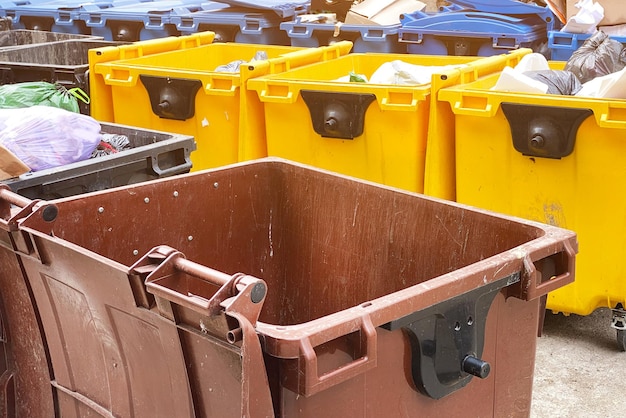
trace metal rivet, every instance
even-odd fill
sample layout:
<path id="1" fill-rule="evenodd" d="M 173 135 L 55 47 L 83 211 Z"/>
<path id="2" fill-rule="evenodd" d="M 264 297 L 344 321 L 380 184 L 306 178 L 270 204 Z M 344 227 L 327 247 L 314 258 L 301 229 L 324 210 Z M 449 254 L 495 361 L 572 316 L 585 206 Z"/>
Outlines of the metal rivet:
<path id="1" fill-rule="evenodd" d="M 213 185 L 214 188 L 218 188 L 219 187 L 219 183 L 217 182 L 216 181 Z"/>
<path id="2" fill-rule="evenodd" d="M 461 324 L 458 322 L 456 322 L 454 328 L 455 331 L 459 331 L 461 328 Z"/>
<path id="3" fill-rule="evenodd" d="M 187 237 L 188 241 L 192 241 L 193 239 L 193 235 L 192 237 L 191 235 Z"/>
<path id="4" fill-rule="evenodd" d="M 179 195 L 180 194 L 176 191 L 174 191 L 173 194 L 174 197 L 178 197 Z"/>
<path id="5" fill-rule="evenodd" d="M 103 213 L 104 211 L 104 207 L 99 207 L 98 210 L 99 213 Z"/>
<path id="6" fill-rule="evenodd" d="M 134 256 L 138 255 L 139 251 L 137 250 L 133 250 L 133 255 L 136 255 Z"/>
<path id="7" fill-rule="evenodd" d="M 144 197 L 144 202 L 147 203 L 151 202 L 150 201 L 150 200 L 147 196 L 145 199 Z"/>

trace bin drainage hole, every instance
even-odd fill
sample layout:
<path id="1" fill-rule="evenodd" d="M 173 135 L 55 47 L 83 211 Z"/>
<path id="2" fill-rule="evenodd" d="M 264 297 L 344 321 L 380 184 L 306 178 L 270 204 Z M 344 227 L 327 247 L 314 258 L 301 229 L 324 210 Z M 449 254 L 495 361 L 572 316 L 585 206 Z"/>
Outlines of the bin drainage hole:
<path id="1" fill-rule="evenodd" d="M 461 329 L 461 325 L 460 322 L 456 322 L 454 328 L 455 331 L 459 331 Z"/>

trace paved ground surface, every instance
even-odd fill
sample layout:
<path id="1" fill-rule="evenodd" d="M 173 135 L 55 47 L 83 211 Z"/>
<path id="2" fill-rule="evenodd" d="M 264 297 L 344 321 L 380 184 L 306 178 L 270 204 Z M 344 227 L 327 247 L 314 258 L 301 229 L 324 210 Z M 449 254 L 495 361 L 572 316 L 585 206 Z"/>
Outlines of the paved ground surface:
<path id="1" fill-rule="evenodd" d="M 611 312 L 607 309 L 601 309 L 588 316 L 581 316 L 546 313 L 543 335 L 538 340 L 536 357 L 531 418 L 558 418 L 597 417 L 611 418 L 626 417 L 626 352 L 619 351 L 615 330 L 610 327 Z"/>

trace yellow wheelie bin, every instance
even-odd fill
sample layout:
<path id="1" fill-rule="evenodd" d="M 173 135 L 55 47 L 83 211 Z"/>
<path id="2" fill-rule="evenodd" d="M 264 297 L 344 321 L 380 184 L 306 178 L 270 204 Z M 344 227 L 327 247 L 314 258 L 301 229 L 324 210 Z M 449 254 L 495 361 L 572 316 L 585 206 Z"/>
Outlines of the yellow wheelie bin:
<path id="1" fill-rule="evenodd" d="M 495 73 L 470 82 L 444 88 L 439 91 L 437 101 L 454 113 L 455 145 L 455 192 L 457 201 L 500 212 L 575 230 L 579 235 L 580 251 L 577 259 L 576 282 L 549 293 L 545 306 L 550 310 L 567 314 L 589 315 L 598 308 L 613 308 L 612 326 L 617 329 L 618 344 L 623 351 L 626 346 L 626 269 L 621 261 L 626 255 L 626 222 L 622 214 L 626 208 L 626 195 L 619 191 L 626 178 L 626 104 L 623 100 L 546 94 L 535 94 L 499 91 L 493 89 L 501 73 Z M 565 62 L 551 61 L 552 70 L 563 70 Z"/>
<path id="2" fill-rule="evenodd" d="M 263 128 L 256 125 L 263 122 L 261 105 L 246 90 L 246 78 L 282 71 L 302 65 L 334 58 L 349 53 L 353 43 L 346 41 L 324 47 L 314 48 L 238 43 L 213 43 L 213 32 L 185 36 L 138 42 L 128 45 L 91 51 L 89 55 L 94 107 L 92 114 L 96 119 L 195 136 L 197 148 L 191 155 L 192 171 L 224 165 L 267 155 Z"/>

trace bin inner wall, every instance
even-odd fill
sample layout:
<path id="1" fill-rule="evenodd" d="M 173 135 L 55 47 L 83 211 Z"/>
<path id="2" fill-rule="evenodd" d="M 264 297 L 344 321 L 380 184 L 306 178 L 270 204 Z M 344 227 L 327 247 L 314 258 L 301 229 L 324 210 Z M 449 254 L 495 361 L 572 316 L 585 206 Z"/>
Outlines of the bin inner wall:
<path id="1" fill-rule="evenodd" d="M 230 274 L 241 272 L 265 279 L 268 285 L 268 295 L 260 318 L 263 322 L 281 325 L 291 325 L 306 322 L 421 283 L 506 251 L 538 237 L 542 233 L 538 228 L 455 206 L 443 206 L 440 202 L 392 189 L 375 187 L 370 184 L 277 162 L 198 173 L 96 193 L 90 198 L 69 198 L 56 201 L 61 211 L 52 233 L 56 236 L 128 267 L 156 245 L 168 245 L 184 253 L 188 259 Z"/>

